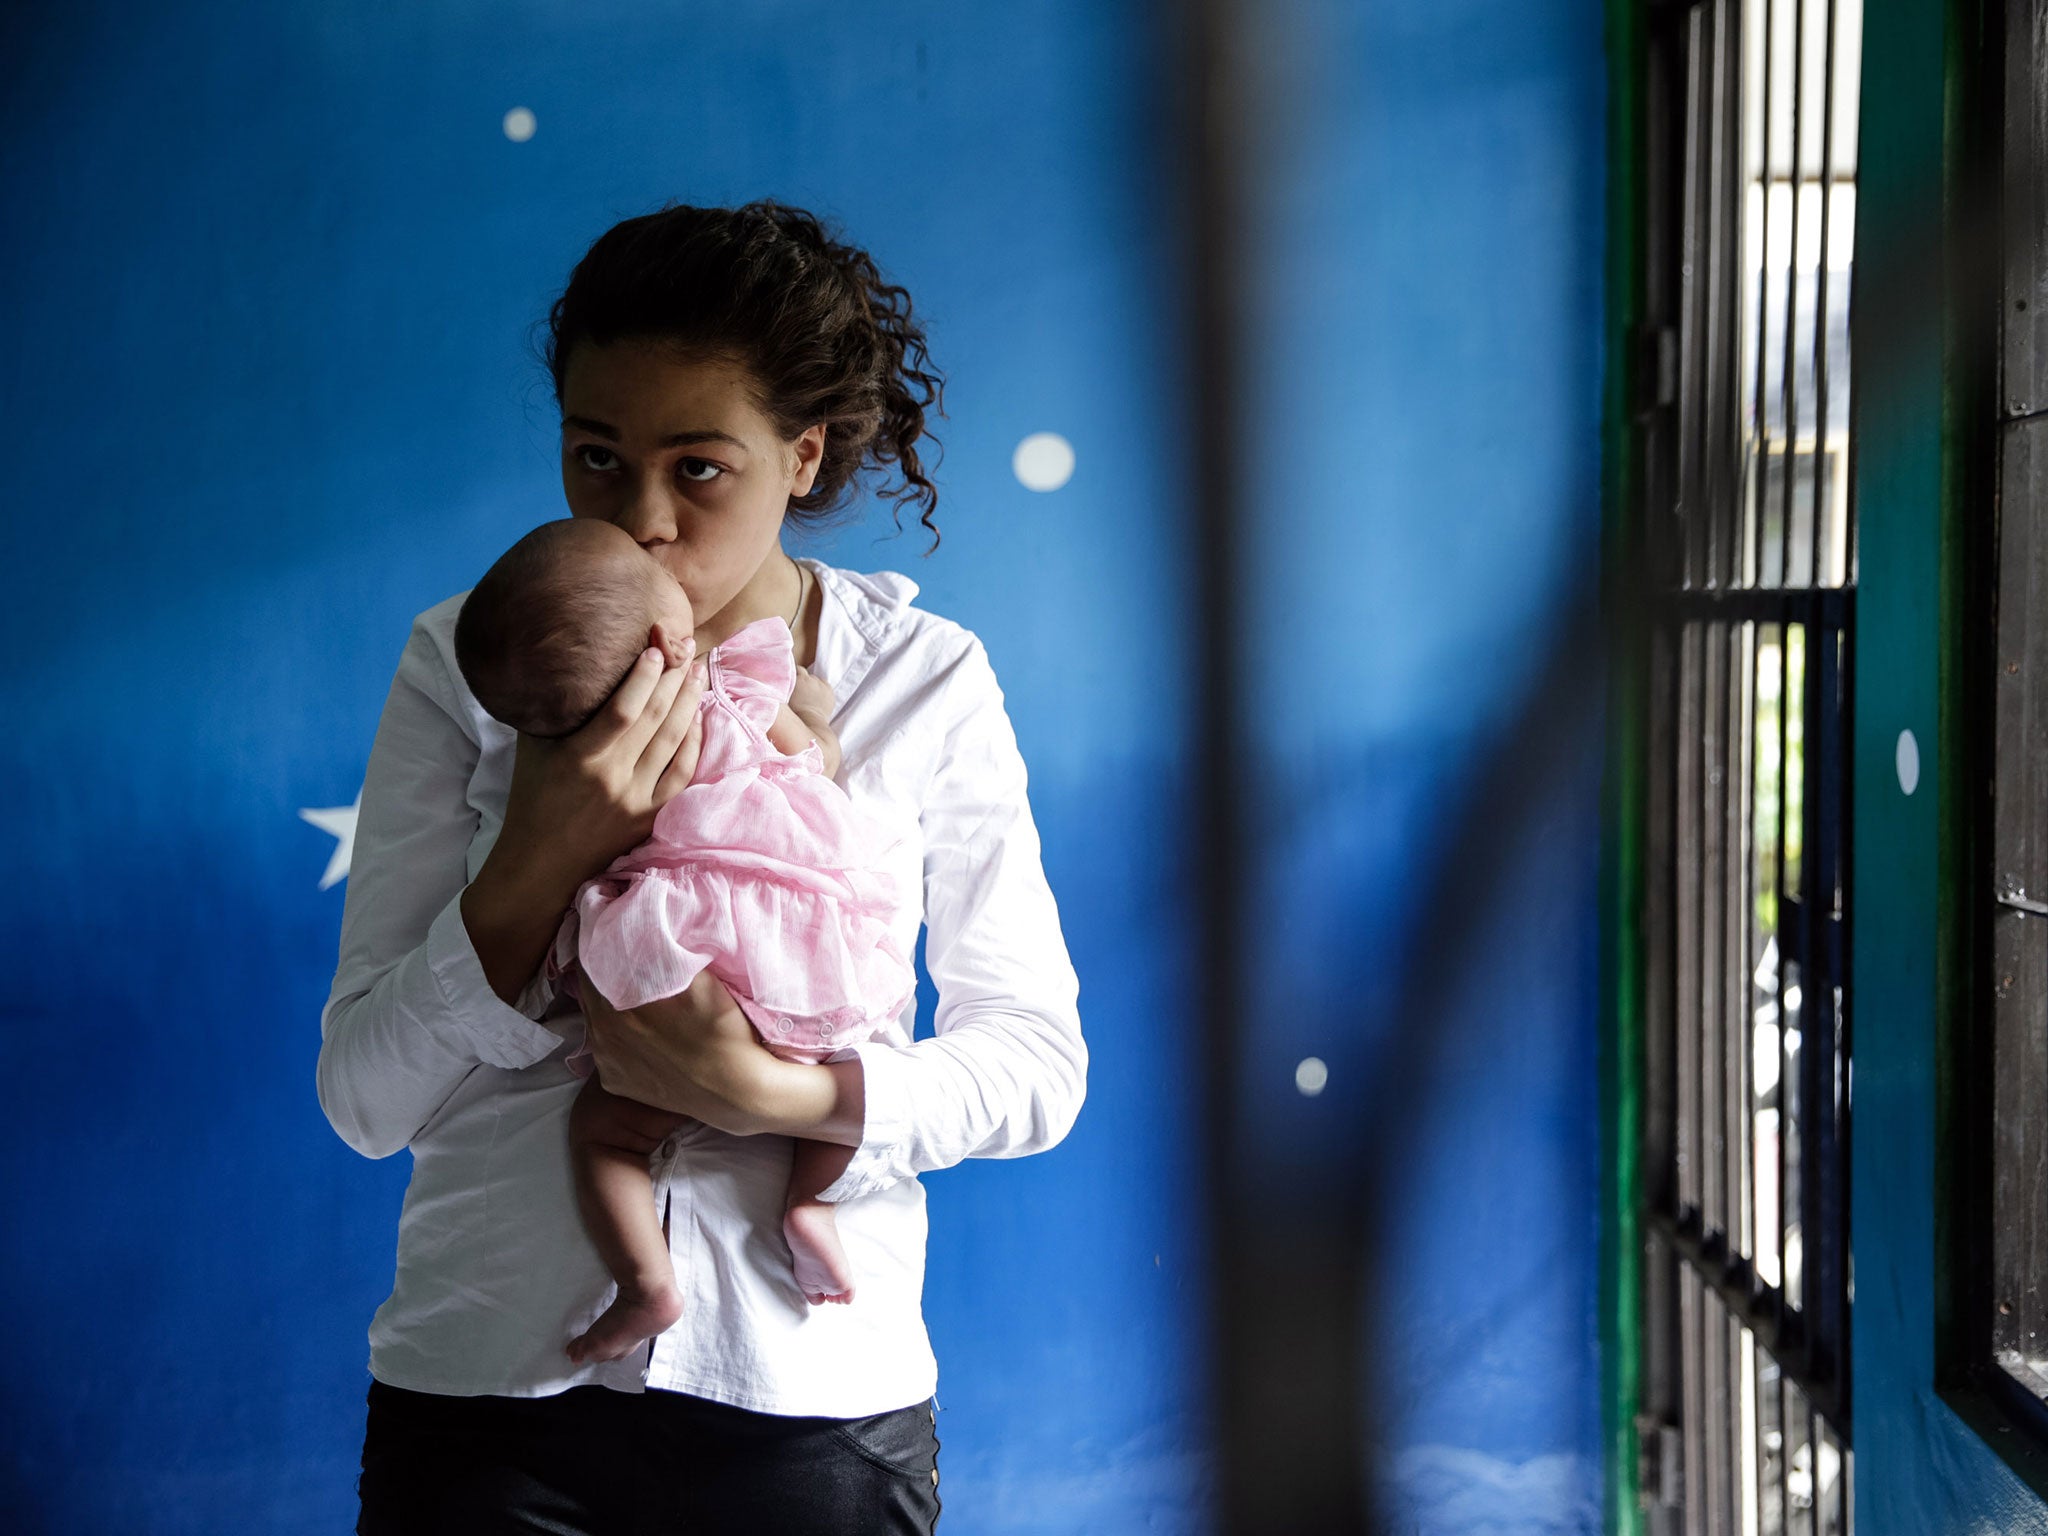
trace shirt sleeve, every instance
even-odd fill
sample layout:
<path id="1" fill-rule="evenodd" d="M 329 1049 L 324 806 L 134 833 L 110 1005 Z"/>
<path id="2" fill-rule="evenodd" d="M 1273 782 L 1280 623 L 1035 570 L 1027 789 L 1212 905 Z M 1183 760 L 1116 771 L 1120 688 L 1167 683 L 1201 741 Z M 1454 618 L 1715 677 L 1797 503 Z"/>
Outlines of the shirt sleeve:
<path id="1" fill-rule="evenodd" d="M 1013 1157 L 1044 1150 L 1061 1141 L 1075 1120 L 1085 1093 L 1087 1055 L 1077 1012 L 1078 984 L 1042 865 L 1040 838 L 1027 801 L 1026 772 L 995 676 L 979 639 L 973 637 L 948 679 L 946 695 L 960 702 L 922 811 L 927 968 L 938 991 L 933 1037 L 902 1047 L 871 1041 L 854 1047 L 863 1067 L 866 1106 L 863 1140 L 844 1174 L 822 1196 L 829 1201 L 850 1199 L 971 1157 Z"/>
<path id="2" fill-rule="evenodd" d="M 480 814 L 467 796 L 481 748 L 461 719 L 462 708 L 446 656 L 424 620 L 415 625 L 384 707 L 366 770 L 345 900 L 337 971 L 323 1015 L 316 1084 L 322 1108 L 337 1132 L 355 1151 L 380 1159 L 409 1144 L 470 1071 L 482 1064 L 517 1069 L 541 1060 L 561 1044 L 561 1038 L 537 1022 L 547 989 L 530 985 L 515 1009 L 498 998 L 483 973 L 458 907 Z"/>

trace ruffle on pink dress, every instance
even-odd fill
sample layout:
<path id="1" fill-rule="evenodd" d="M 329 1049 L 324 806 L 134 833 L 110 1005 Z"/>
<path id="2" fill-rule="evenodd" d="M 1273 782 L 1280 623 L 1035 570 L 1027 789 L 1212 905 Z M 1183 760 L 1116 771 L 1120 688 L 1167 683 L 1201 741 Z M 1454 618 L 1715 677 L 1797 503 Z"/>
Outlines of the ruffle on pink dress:
<path id="1" fill-rule="evenodd" d="M 705 968 L 727 987 L 768 1048 L 787 1060 L 818 1061 L 867 1037 L 902 1010 L 916 989 L 914 969 L 891 925 L 904 896 L 884 860 L 893 837 L 825 774 L 818 744 L 786 757 L 765 734 L 791 693 L 796 674 L 790 631 L 780 618 L 764 618 L 742 627 L 709 653 L 700 758 L 693 780 L 658 811 L 651 837 L 583 886 L 556 936 L 548 968 L 559 977 L 577 960 L 591 983 L 615 1006 L 625 1010 L 680 992 Z M 568 1064 L 587 1076 L 589 1053 L 579 1049 Z"/>

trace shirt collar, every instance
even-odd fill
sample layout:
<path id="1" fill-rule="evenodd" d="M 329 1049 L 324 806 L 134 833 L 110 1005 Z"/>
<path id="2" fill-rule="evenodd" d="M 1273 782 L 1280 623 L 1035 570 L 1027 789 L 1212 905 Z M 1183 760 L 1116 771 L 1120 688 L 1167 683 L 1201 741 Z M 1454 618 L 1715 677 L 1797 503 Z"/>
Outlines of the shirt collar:
<path id="1" fill-rule="evenodd" d="M 810 670 L 827 683 L 841 700 L 857 688 L 919 589 L 917 582 L 898 572 L 857 573 L 835 567 L 815 559 L 801 558 L 823 590 L 825 601 L 819 624 L 817 655 Z"/>

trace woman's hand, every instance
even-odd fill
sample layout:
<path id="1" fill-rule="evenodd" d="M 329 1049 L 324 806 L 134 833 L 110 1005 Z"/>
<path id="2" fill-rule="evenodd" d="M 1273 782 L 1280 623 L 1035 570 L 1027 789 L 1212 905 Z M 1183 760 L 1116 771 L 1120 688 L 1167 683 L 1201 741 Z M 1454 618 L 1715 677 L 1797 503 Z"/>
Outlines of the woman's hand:
<path id="1" fill-rule="evenodd" d="M 521 862 L 554 869 L 571 889 L 649 835 L 658 809 L 691 781 L 702 749 L 700 704 L 705 684 L 704 667 L 690 659 L 695 643 L 686 637 L 681 643 L 683 663 L 667 667 L 661 649 L 646 649 L 596 716 L 572 735 L 554 741 L 520 735 L 498 849 L 511 843 Z"/>
<path id="2" fill-rule="evenodd" d="M 812 1065 L 784 1061 L 767 1051 L 727 989 L 708 971 L 701 971 L 685 991 L 626 1012 L 612 1008 L 585 976 L 579 986 L 588 1028 L 587 1041 L 606 1091 L 696 1119 L 733 1134 L 777 1133 L 858 1146 L 866 1119 L 862 1073 L 858 1060 Z"/>
<path id="3" fill-rule="evenodd" d="M 667 667 L 664 650 L 650 645 L 593 719 L 569 737 L 551 741 L 519 736 L 502 830 L 486 861 L 461 898 L 464 922 L 486 977 L 499 998 L 513 1004 L 538 968 L 579 885 L 650 833 L 657 810 L 692 779 L 702 749 L 699 707 L 705 684 L 703 667 L 693 663 L 694 642 L 686 637 L 676 649 L 680 664 Z"/>

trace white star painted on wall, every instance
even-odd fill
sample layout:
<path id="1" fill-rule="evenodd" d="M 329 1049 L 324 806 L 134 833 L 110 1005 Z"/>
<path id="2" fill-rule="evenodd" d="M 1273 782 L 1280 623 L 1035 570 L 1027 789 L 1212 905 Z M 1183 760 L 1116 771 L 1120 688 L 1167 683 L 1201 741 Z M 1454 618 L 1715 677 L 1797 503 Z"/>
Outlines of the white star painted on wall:
<path id="1" fill-rule="evenodd" d="M 302 819 L 335 837 L 338 844 L 319 883 L 319 889 L 327 890 L 346 877 L 349 872 L 360 804 L 360 793 L 355 803 L 346 807 L 302 809 L 298 812 Z"/>

